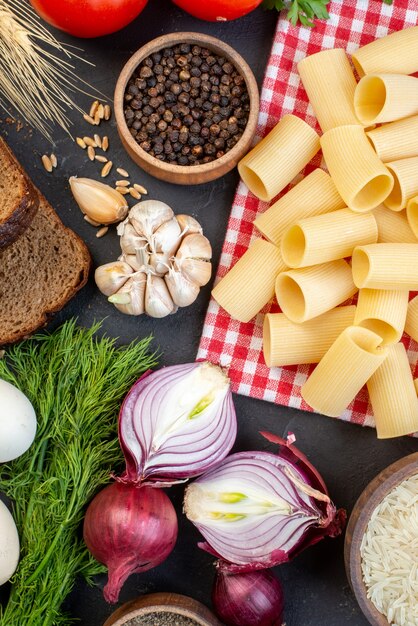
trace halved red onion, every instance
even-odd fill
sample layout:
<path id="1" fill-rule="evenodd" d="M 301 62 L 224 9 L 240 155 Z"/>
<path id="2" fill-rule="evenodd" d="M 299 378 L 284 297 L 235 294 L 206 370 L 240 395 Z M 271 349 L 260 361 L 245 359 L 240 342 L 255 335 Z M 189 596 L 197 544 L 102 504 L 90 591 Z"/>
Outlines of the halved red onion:
<path id="1" fill-rule="evenodd" d="M 305 548 L 326 536 L 336 536 L 341 533 L 345 520 L 345 511 L 338 511 L 330 499 L 321 477 L 294 446 L 271 435 L 269 439 L 286 444 L 279 455 L 260 451 L 242 452 L 231 455 L 215 468 L 198 479 L 186 489 L 184 504 L 186 515 L 201 532 L 207 541 L 199 546 L 228 562 L 227 571 L 243 572 L 270 567 L 288 561 Z"/>
<path id="2" fill-rule="evenodd" d="M 119 414 L 119 438 L 126 462 L 126 468 L 119 480 L 123 482 L 150 484 L 157 486 L 167 486 L 201 474 L 210 469 L 226 457 L 235 442 L 237 426 L 229 379 L 221 368 L 208 362 L 198 362 L 167 367 L 146 375 L 137 381 L 126 397 Z"/>

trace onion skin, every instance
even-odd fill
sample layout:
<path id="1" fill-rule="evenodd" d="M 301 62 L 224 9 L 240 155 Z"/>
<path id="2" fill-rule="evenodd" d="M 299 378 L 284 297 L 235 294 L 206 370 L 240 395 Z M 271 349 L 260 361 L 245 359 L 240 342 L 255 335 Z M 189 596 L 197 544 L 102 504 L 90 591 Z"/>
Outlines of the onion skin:
<path id="1" fill-rule="evenodd" d="M 229 626 L 277 626 L 281 626 L 283 622 L 283 615 L 284 599 L 281 585 L 269 569 L 243 574 L 233 574 L 226 572 L 219 568 L 216 574 L 212 594 L 212 601 L 215 611 L 221 620 Z"/>
<path id="2" fill-rule="evenodd" d="M 112 483 L 101 491 L 93 500 L 87 510 L 84 522 L 83 536 L 88 549 L 94 557 L 108 567 L 108 580 L 103 593 L 107 602 L 116 603 L 122 586 L 130 574 L 144 572 L 162 563 L 171 552 L 176 542 L 178 529 L 177 518 L 174 507 L 166 494 L 161 490 L 148 487 L 137 487 L 120 483 Z"/>

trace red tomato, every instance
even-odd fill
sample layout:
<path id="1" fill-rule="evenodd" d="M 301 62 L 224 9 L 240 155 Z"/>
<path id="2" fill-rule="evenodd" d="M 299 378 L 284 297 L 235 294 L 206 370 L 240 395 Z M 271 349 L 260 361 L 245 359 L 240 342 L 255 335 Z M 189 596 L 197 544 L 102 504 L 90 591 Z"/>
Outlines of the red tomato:
<path id="1" fill-rule="evenodd" d="M 72 35 L 85 38 L 96 37 L 112 33 L 122 28 L 132 21 L 143 10 L 148 0 L 30 0 L 31 4 L 40 16 L 50 24 Z"/>
<path id="2" fill-rule="evenodd" d="M 245 15 L 253 10 L 263 1 L 261 0 L 178 0 L 172 0 L 175 4 L 183 9 L 190 14 L 200 19 L 211 21 L 226 21 L 235 19 Z"/>

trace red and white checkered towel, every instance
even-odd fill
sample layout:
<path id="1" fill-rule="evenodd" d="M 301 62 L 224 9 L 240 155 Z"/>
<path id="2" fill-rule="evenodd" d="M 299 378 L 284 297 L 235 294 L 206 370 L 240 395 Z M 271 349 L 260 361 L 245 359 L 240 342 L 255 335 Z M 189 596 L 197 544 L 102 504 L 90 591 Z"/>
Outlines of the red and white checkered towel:
<path id="1" fill-rule="evenodd" d="M 418 23 L 418 0 L 395 0 L 391 7 L 380 0 L 335 0 L 328 5 L 330 20 L 316 23 L 316 28 L 294 27 L 283 16 L 279 19 L 262 89 L 257 139 L 264 137 L 285 113 L 293 113 L 305 120 L 319 132 L 319 128 L 295 67 L 301 59 L 320 50 L 338 47 L 343 48 L 350 54 L 357 48 L 386 35 Z M 306 410 L 312 410 L 301 398 L 300 390 L 313 368 L 307 365 L 269 368 L 265 365 L 262 352 L 262 334 L 263 314 L 271 310 L 278 311 L 277 304 L 271 303 L 249 323 L 244 324 L 233 319 L 211 299 L 205 321 L 197 358 L 203 358 L 228 367 L 233 389 L 237 393 Z M 257 214 L 266 210 L 268 205 L 255 198 L 241 181 L 235 195 L 217 276 L 218 281 L 244 253 L 253 238 L 261 236 L 252 225 Z M 375 426 L 366 390 L 363 389 L 344 413 L 340 419 L 363 425 Z M 403 339 L 408 350 L 410 361 L 417 373 L 418 344 L 405 335 Z M 305 174 L 321 164 L 321 157 L 317 155 L 312 163 L 307 166 Z"/>

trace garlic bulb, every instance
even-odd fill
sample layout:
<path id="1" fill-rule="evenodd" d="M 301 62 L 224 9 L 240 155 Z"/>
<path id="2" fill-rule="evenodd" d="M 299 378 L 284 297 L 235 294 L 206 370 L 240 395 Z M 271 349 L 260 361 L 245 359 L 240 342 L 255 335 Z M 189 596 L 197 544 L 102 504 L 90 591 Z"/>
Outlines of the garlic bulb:
<path id="1" fill-rule="evenodd" d="M 162 202 L 148 200 L 134 205 L 124 221 L 119 224 L 117 228 L 122 252 L 117 263 L 109 263 L 96 270 L 96 281 L 101 291 L 109 296 L 108 300 L 116 306 L 122 313 L 134 315 L 145 313 L 153 317 L 161 318 L 175 312 L 178 307 L 188 306 L 196 300 L 201 286 L 206 284 L 211 278 L 211 245 L 207 238 L 203 236 L 201 226 L 193 217 L 183 214 L 176 216 L 168 205 Z"/>
<path id="2" fill-rule="evenodd" d="M 119 311 L 125 314 L 138 316 L 145 312 L 144 302 L 147 277 L 144 272 L 136 272 L 129 278 L 119 290 L 108 298 L 109 301 L 114 304 Z"/>
<path id="3" fill-rule="evenodd" d="M 174 312 L 175 306 L 167 287 L 164 279 L 149 273 L 147 277 L 145 295 L 145 312 L 152 317 L 161 318 L 166 316 Z"/>
<path id="4" fill-rule="evenodd" d="M 101 293 L 109 297 L 120 289 L 128 279 L 133 272 L 132 268 L 129 264 L 122 261 L 118 261 L 105 264 L 99 267 L 95 271 L 95 281 Z"/>
<path id="5" fill-rule="evenodd" d="M 76 201 L 81 211 L 91 219 L 100 224 L 111 224 L 123 220 L 126 216 L 128 212 L 128 206 L 123 195 L 110 186 L 92 179 L 84 178 L 79 178 L 72 176 L 69 180 L 71 190 Z"/>

